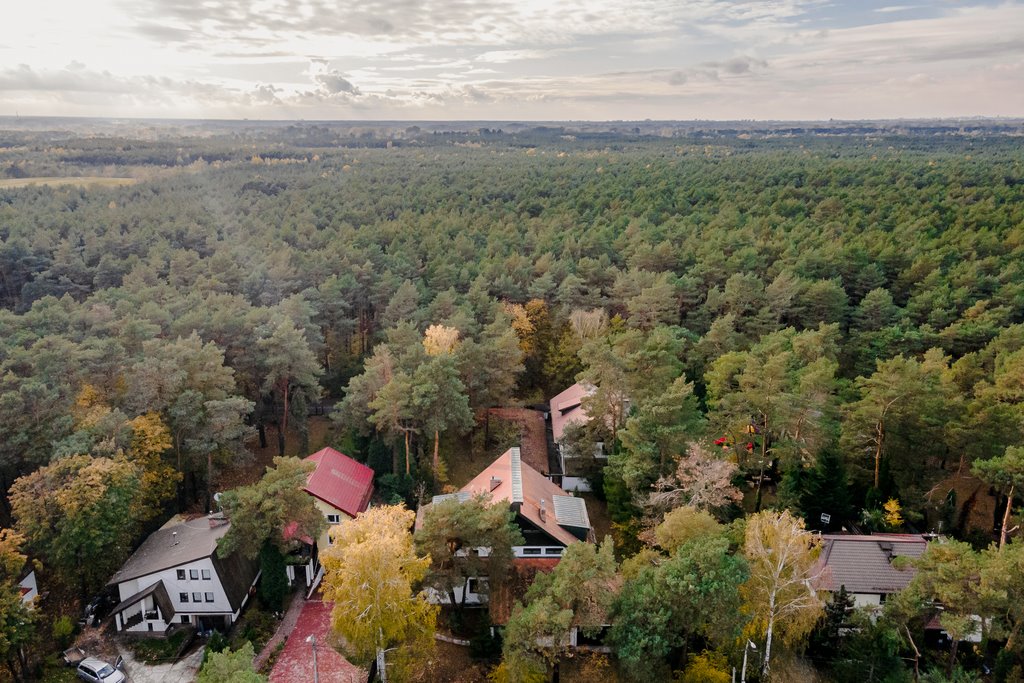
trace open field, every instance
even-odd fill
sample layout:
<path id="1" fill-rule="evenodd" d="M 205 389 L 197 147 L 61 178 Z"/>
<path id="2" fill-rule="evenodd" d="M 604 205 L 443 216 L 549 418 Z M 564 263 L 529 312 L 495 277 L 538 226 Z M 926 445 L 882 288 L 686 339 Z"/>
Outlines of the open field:
<path id="1" fill-rule="evenodd" d="M 137 182 L 135 178 L 90 176 L 79 176 L 77 177 L 36 177 L 22 178 L 0 179 L 0 188 L 17 188 L 38 185 L 58 186 L 63 185 L 76 185 L 86 187 L 96 186 L 107 187 L 130 185 Z"/>

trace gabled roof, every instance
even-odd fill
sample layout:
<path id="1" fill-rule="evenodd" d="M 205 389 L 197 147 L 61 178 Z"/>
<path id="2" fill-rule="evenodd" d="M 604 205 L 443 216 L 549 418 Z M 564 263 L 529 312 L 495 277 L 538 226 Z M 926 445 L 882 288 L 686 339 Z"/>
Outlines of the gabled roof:
<path id="1" fill-rule="evenodd" d="M 222 518 L 204 516 L 175 524 L 174 519 L 159 530 L 153 532 L 112 577 L 107 585 L 115 585 L 119 583 L 208 557 L 215 553 L 218 540 L 227 533 L 231 523 Z"/>
<path id="2" fill-rule="evenodd" d="M 838 591 L 843 586 L 851 593 L 890 594 L 905 589 L 917 571 L 909 566 L 901 570 L 892 565 L 892 560 L 898 557 L 918 558 L 926 551 L 928 540 L 921 535 L 905 534 L 875 534 L 871 535 L 824 535 L 824 546 L 818 563 L 823 570 L 820 587 L 827 590 Z"/>
<path id="3" fill-rule="evenodd" d="M 561 441 L 566 428 L 571 424 L 585 424 L 590 419 L 581 404 L 583 398 L 595 393 L 595 386 L 576 383 L 566 389 L 551 399 L 550 404 L 553 437 L 556 442 Z"/>
<path id="4" fill-rule="evenodd" d="M 304 460 L 316 463 L 316 469 L 310 473 L 305 489 L 308 493 L 352 517 L 366 510 L 373 492 L 373 470 L 332 448 L 327 447 L 309 456 Z"/>
<path id="5" fill-rule="evenodd" d="M 584 501 L 565 494 L 562 489 L 532 467 L 521 461 L 519 448 L 515 447 L 505 452 L 458 492 L 473 495 L 487 492 L 495 501 L 504 500 L 515 507 L 518 503 L 518 513 L 557 541 L 565 545 L 577 542 L 578 538 L 561 524 L 557 518 L 557 509 L 575 510 L 571 526 L 576 526 L 581 522 L 586 522 L 586 528 L 591 528 Z M 544 505 L 543 519 L 541 511 L 542 501 Z"/>
<path id="6" fill-rule="evenodd" d="M 157 581 L 126 599 L 113 608 L 110 614 L 116 614 L 139 602 L 152 594 L 159 607 L 165 624 L 170 624 L 176 613 L 172 602 L 169 597 L 165 587 L 163 581 Z"/>

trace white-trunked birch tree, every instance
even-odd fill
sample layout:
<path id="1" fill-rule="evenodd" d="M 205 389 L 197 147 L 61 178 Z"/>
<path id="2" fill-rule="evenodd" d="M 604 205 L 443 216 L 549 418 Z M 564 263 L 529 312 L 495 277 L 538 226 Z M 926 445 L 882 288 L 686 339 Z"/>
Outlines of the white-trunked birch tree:
<path id="1" fill-rule="evenodd" d="M 805 530 L 803 521 L 787 511 L 764 510 L 748 518 L 745 534 L 744 553 L 749 565 L 750 577 L 741 587 L 745 610 L 751 617 L 750 627 L 754 636 L 764 638 L 763 680 L 770 680 L 770 668 L 773 642 L 777 634 L 783 642 L 792 643 L 808 635 L 816 623 L 823 609 L 823 602 L 814 587 L 818 576 L 817 561 L 821 544 L 817 536 Z"/>

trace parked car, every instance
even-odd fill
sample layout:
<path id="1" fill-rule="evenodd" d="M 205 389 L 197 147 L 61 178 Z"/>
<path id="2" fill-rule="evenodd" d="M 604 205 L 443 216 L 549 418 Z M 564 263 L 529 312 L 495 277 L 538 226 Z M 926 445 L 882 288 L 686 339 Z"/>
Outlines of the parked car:
<path id="1" fill-rule="evenodd" d="M 86 658 L 79 663 L 76 672 L 79 678 L 90 683 L 123 683 L 126 677 L 124 673 L 108 663 L 95 658 Z"/>

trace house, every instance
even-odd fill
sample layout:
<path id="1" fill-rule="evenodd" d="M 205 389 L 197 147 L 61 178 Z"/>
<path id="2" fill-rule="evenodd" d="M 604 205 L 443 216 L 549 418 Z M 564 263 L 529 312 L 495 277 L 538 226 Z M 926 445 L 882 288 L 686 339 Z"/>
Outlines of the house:
<path id="1" fill-rule="evenodd" d="M 22 602 L 31 608 L 35 606 L 35 600 L 39 595 L 38 585 L 35 570 L 35 564 L 29 559 L 21 572 L 18 584 Z"/>
<path id="2" fill-rule="evenodd" d="M 373 490 L 374 470 L 332 448 L 327 447 L 305 458 L 305 461 L 315 463 L 316 467 L 310 474 L 304 490 L 313 497 L 318 508 L 324 515 L 329 525 L 337 525 L 348 519 L 353 519 L 360 513 L 368 509 Z M 331 545 L 329 529 L 323 533 L 318 541 L 320 547 Z"/>
<path id="3" fill-rule="evenodd" d="M 515 513 L 515 519 L 524 539 L 524 544 L 513 548 L 514 558 L 547 559 L 557 561 L 568 545 L 580 542 L 594 542 L 594 533 L 584 500 L 566 493 L 533 467 L 522 461 L 520 448 L 513 447 L 500 456 L 465 486 L 456 493 L 434 496 L 431 503 L 420 507 L 417 512 L 416 527 L 420 527 L 426 512 L 432 504 L 453 498 L 463 501 L 481 493 L 489 495 L 493 501 L 507 502 Z M 465 604 L 480 604 L 486 601 L 486 591 L 480 591 L 471 579 L 466 588 Z M 456 592 L 456 600 L 463 600 L 462 589 Z M 448 596 L 438 596 L 438 601 L 446 601 Z"/>
<path id="4" fill-rule="evenodd" d="M 112 611 L 117 631 L 135 634 L 166 635 L 175 625 L 190 624 L 202 630 L 215 629 L 226 630 L 237 620 L 259 576 L 258 562 L 248 560 L 237 552 L 224 559 L 217 556 L 217 542 L 230 529 L 230 522 L 220 514 L 186 520 L 176 517 L 148 537 L 110 580 L 108 586 L 117 590 L 119 602 Z"/>
<path id="5" fill-rule="evenodd" d="M 588 469 L 594 467 L 596 458 L 598 466 L 603 466 L 607 459 L 602 443 L 598 443 L 591 459 L 585 454 L 574 453 L 565 442 L 566 431 L 570 426 L 587 424 L 591 419 L 582 404 L 583 399 L 594 394 L 596 389 L 593 385 L 576 383 L 552 398 L 549 403 L 552 435 L 562 476 L 561 481 L 562 488 L 567 491 L 591 491 L 587 477 Z M 625 400 L 623 414 L 628 410 L 628 400 Z"/>
<path id="6" fill-rule="evenodd" d="M 825 534 L 822 538 L 824 542 L 819 561 L 820 575 L 819 588 L 837 593 L 843 586 L 852 597 L 856 607 L 871 607 L 883 605 L 887 596 L 905 589 L 917 571 L 909 564 L 901 569 L 892 565 L 896 557 L 918 558 L 925 552 L 928 542 L 927 537 L 915 534 L 831 535 Z"/>

